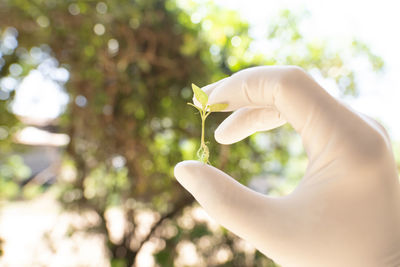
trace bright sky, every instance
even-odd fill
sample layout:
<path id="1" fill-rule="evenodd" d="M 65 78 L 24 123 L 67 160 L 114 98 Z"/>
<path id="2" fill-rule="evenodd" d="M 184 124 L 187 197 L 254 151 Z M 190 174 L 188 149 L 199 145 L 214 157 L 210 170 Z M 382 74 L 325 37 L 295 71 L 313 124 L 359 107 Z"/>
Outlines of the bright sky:
<path id="1" fill-rule="evenodd" d="M 353 107 L 381 121 L 391 134 L 392 139 L 400 142 L 400 124 L 397 116 L 400 112 L 399 102 L 400 98 L 400 37 L 398 28 L 400 24 L 400 17 L 398 13 L 400 5 L 400 1 L 394 0 L 369 1 L 361 0 L 340 0 L 332 1 L 310 0 L 283 0 L 277 1 L 267 0 L 263 1 L 257 0 L 215 0 L 218 4 L 238 11 L 252 25 L 251 34 L 258 41 L 259 47 L 264 48 L 261 40 L 265 40 L 266 26 L 269 18 L 274 17 L 283 8 L 294 10 L 308 9 L 311 15 L 304 29 L 309 36 L 323 36 L 333 40 L 348 39 L 354 36 L 369 44 L 373 51 L 384 58 L 386 65 L 385 74 L 378 76 L 368 72 L 360 74 L 362 78 L 359 82 L 361 90 L 361 96 L 354 100 L 346 99 Z M 64 105 L 67 101 L 66 95 L 63 95 L 55 83 L 44 78 L 40 73 L 36 72 L 25 80 L 18 90 L 22 97 L 18 97 L 13 110 L 22 115 L 34 115 L 40 117 L 56 117 L 60 112 L 60 105 Z M 65 80 L 67 74 L 63 73 L 62 69 L 58 69 L 62 76 L 60 80 Z M 33 101 L 35 106 L 28 104 Z"/>
<path id="2" fill-rule="evenodd" d="M 371 1 L 359 0 L 338 0 L 332 1 L 310 0 L 285 0 L 275 1 L 267 0 L 263 1 L 255 0 L 215 0 L 218 4 L 238 11 L 251 24 L 253 37 L 260 40 L 265 38 L 265 26 L 269 18 L 275 16 L 283 7 L 292 10 L 299 10 L 306 8 L 312 14 L 307 23 L 308 27 L 304 28 L 310 36 L 324 36 L 333 40 L 350 38 L 354 36 L 365 42 L 371 47 L 373 52 L 379 55 L 384 59 L 386 66 L 384 74 L 374 77 L 368 73 L 360 73 L 362 78 L 359 82 L 361 94 L 356 100 L 345 100 L 356 109 L 381 121 L 388 130 L 393 140 L 400 141 L 400 122 L 398 118 L 400 111 L 400 38 L 399 30 L 400 18 L 398 12 L 400 8 L 400 1 L 392 0 Z"/>

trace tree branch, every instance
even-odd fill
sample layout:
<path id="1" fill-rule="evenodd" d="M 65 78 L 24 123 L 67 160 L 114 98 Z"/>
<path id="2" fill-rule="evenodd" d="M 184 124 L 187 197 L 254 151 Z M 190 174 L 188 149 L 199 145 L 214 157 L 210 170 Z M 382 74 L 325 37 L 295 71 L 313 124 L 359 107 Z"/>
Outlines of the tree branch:
<path id="1" fill-rule="evenodd" d="M 190 195 L 186 193 L 185 194 L 182 200 L 177 203 L 172 210 L 162 216 L 161 217 L 152 227 L 150 231 L 147 235 L 140 243 L 135 253 L 134 254 L 134 258 L 141 249 L 146 242 L 149 241 L 155 232 L 161 225 L 166 219 L 170 219 L 174 217 L 180 213 L 185 207 L 190 205 L 194 202 L 194 198 Z M 130 261 L 130 259 L 127 260 Z"/>

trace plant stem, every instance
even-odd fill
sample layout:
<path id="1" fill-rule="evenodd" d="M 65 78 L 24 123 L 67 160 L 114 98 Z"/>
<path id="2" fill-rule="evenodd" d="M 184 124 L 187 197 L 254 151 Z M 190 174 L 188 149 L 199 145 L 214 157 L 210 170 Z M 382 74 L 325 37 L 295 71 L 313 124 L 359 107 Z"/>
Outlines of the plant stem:
<path id="1" fill-rule="evenodd" d="M 204 138 L 205 126 L 205 112 L 201 114 L 202 124 L 201 140 L 201 146 L 204 146 L 205 144 Z"/>

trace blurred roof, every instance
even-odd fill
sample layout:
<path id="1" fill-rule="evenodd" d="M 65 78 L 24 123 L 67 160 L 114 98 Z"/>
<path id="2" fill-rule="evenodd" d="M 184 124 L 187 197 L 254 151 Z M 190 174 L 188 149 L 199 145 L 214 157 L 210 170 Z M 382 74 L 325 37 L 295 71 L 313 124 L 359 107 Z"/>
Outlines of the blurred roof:
<path id="1" fill-rule="evenodd" d="M 65 146 L 69 143 L 70 139 L 67 134 L 57 133 L 53 133 L 31 126 L 27 126 L 16 133 L 13 138 L 16 143 L 27 145 L 40 146 Z"/>

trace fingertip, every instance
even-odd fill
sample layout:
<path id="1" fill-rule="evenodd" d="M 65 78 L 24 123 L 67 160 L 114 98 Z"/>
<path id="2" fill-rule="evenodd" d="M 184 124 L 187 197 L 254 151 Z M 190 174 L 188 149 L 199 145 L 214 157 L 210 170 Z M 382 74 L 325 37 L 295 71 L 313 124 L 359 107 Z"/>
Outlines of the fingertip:
<path id="1" fill-rule="evenodd" d="M 232 140 L 227 139 L 226 136 L 225 132 L 222 125 L 221 125 L 215 130 L 214 135 L 214 137 L 217 142 L 224 145 L 229 145 L 235 142 Z"/>
<path id="2" fill-rule="evenodd" d="M 208 100 L 208 104 L 212 105 L 213 104 L 224 103 L 228 104 L 228 107 L 223 110 L 224 112 L 229 111 L 236 109 L 234 105 L 231 104 L 232 100 L 226 92 L 227 88 L 231 88 L 230 87 L 226 85 L 229 85 L 230 77 L 224 79 L 219 81 L 219 83 L 214 85 L 211 90 L 208 90 L 209 97 Z"/>
<path id="3" fill-rule="evenodd" d="M 229 77 L 222 79 L 216 82 L 209 84 L 205 86 L 201 87 L 201 91 L 202 90 L 209 96 L 210 96 L 215 88 L 226 80 Z M 194 105 L 196 105 L 198 107 L 202 108 L 202 106 L 200 102 L 193 96 L 192 100 Z M 209 100 L 209 104 L 211 103 Z"/>
<path id="4" fill-rule="evenodd" d="M 187 160 L 189 161 L 184 161 L 180 162 L 175 166 L 174 170 L 174 174 L 178 182 L 190 192 L 192 193 L 196 189 L 198 184 L 201 179 L 200 179 L 204 172 L 204 168 L 207 168 L 208 165 L 199 161 L 193 160 Z"/>
<path id="5" fill-rule="evenodd" d="M 193 104 L 198 107 L 201 108 L 202 108 L 202 106 L 200 102 L 194 97 L 192 99 Z"/>
<path id="6" fill-rule="evenodd" d="M 199 203 L 207 212 L 211 216 L 218 222 L 230 230 L 241 234 L 245 233 L 243 229 L 248 229 L 247 225 L 256 218 L 261 216 L 253 210 L 258 210 L 260 206 L 265 205 L 265 196 L 257 193 L 249 189 L 222 171 L 212 166 L 196 161 L 184 161 L 177 164 L 174 169 L 177 180 Z"/>
<path id="7" fill-rule="evenodd" d="M 216 87 L 210 94 L 210 96 L 209 94 L 208 104 L 213 105 L 211 104 L 222 103 L 227 103 L 227 101 L 222 101 L 220 100 L 220 96 L 219 96 L 220 94 L 218 92 L 220 87 Z"/>
<path id="8" fill-rule="evenodd" d="M 268 108 L 241 108 L 233 113 L 224 120 L 215 131 L 214 134 L 215 140 L 219 143 L 227 145 L 232 144 L 238 142 L 255 133 L 259 131 L 265 131 L 281 126 L 287 122 L 280 116 L 279 112 L 274 109 Z"/>
<path id="9" fill-rule="evenodd" d="M 199 166 L 197 165 L 202 164 L 201 162 L 193 160 L 189 160 L 180 162 L 178 164 L 177 163 L 174 169 L 174 174 L 177 179 L 181 177 L 183 177 L 189 174 L 190 174 L 194 167 Z"/>

